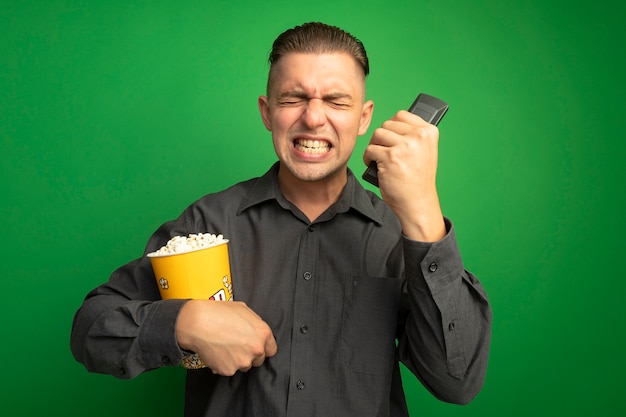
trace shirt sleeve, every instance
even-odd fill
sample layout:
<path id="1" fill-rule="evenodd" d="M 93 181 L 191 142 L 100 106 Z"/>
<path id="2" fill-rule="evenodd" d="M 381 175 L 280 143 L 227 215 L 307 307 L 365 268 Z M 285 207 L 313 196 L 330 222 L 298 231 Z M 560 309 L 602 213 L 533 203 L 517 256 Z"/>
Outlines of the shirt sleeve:
<path id="1" fill-rule="evenodd" d="M 113 375 L 119 378 L 130 379 L 145 371 L 165 366 L 175 366 L 180 363 L 183 353 L 176 342 L 175 329 L 178 313 L 187 300 L 161 300 L 149 259 L 144 256 L 125 265 L 113 272 L 108 282 L 97 287 L 88 294 L 75 315 L 70 338 L 70 346 L 75 359 L 84 365 L 88 371 Z M 154 250 L 166 243 L 169 237 L 183 232 L 172 222 L 163 226 L 151 237 L 146 249 L 146 253 Z"/>
<path id="2" fill-rule="evenodd" d="M 485 378 L 490 345 L 492 313 L 487 296 L 481 284 L 473 274 L 465 270 L 459 251 L 453 226 L 446 218 L 447 235 L 440 241 L 435 243 L 416 242 L 405 238 L 404 251 L 406 268 L 405 303 L 407 312 L 400 331 L 398 348 L 401 360 L 437 398 L 452 403 L 465 404 L 471 401 L 481 389 Z"/>

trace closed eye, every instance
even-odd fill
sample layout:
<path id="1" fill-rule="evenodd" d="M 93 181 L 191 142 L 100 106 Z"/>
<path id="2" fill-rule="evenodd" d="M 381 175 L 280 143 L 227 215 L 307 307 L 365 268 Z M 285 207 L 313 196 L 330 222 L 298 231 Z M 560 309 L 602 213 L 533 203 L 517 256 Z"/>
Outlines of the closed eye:
<path id="1" fill-rule="evenodd" d="M 347 109 L 352 107 L 352 105 L 351 103 L 332 101 L 330 101 L 329 104 L 333 107 L 339 109 Z"/>
<path id="2" fill-rule="evenodd" d="M 307 95 L 304 91 L 293 90 L 291 91 L 287 91 L 281 94 L 277 98 L 277 104 L 281 106 L 297 106 L 305 104 L 314 98 Z M 348 109 L 354 107 L 354 102 L 352 98 L 349 94 L 338 92 L 333 92 L 322 96 L 321 99 L 328 105 L 336 109 Z"/>

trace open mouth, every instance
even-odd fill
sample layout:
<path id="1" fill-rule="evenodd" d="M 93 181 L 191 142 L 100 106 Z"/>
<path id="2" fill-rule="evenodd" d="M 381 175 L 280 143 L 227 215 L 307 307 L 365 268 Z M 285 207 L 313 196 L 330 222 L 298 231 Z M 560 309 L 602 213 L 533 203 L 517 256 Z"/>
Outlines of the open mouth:
<path id="1" fill-rule="evenodd" d="M 295 139 L 294 142 L 294 146 L 298 151 L 309 154 L 320 154 L 325 153 L 330 151 L 331 145 L 327 142 L 323 140 L 301 139 Z"/>

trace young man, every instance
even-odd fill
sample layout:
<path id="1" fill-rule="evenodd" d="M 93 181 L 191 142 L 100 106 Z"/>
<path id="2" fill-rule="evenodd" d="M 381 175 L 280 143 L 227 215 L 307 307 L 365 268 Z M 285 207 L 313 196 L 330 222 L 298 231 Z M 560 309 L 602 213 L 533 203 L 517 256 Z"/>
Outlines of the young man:
<path id="1" fill-rule="evenodd" d="M 363 158 L 366 164 L 377 161 L 382 199 L 363 189 L 347 166 L 357 138 L 368 131 L 374 104 L 365 98 L 365 80 L 370 68 L 362 43 L 341 29 L 319 23 L 310 23 L 286 31 L 274 41 L 266 95 L 258 99 L 262 121 L 271 134 L 278 161 L 266 174 L 202 198 L 186 209 L 179 218 L 161 226 L 149 240 L 143 257 L 115 270 L 109 281 L 89 293 L 75 317 L 71 339 L 73 355 L 90 370 L 129 379 L 149 369 L 178 365 L 185 351 L 197 352 L 208 367 L 187 371 L 185 416 L 404 416 L 408 415 L 398 362 L 404 363 L 438 399 L 461 404 L 471 401 L 483 386 L 490 341 L 491 311 L 485 292 L 476 278 L 463 267 L 451 222 L 442 215 L 435 186 L 438 128 L 403 110 L 375 131 Z M 200 300 L 161 300 L 147 254 L 164 245 L 171 237 L 203 232 L 220 233 L 228 237 L 235 302 Z"/>

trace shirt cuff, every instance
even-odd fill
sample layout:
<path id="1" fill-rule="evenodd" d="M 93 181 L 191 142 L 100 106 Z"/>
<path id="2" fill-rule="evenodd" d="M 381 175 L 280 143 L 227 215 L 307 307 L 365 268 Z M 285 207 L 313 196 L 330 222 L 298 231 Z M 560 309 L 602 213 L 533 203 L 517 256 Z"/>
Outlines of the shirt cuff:
<path id="1" fill-rule="evenodd" d="M 426 291 L 435 294 L 460 277 L 464 269 L 457 242 L 453 224 L 449 219 L 444 217 L 446 229 L 446 235 L 438 242 L 430 243 L 411 240 L 405 237 L 404 251 L 407 277 L 409 286 L 422 291 Z"/>
<path id="2" fill-rule="evenodd" d="M 166 366 L 175 366 L 179 364 L 183 356 L 183 352 L 178 345 L 176 338 L 176 324 L 179 312 L 182 307 L 188 300 L 183 299 L 160 300 L 153 303 L 149 318 L 142 325 L 139 337 L 141 349 L 145 356 L 142 360 L 148 369 Z"/>

